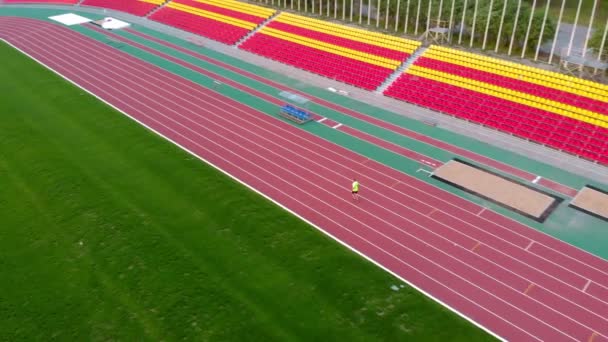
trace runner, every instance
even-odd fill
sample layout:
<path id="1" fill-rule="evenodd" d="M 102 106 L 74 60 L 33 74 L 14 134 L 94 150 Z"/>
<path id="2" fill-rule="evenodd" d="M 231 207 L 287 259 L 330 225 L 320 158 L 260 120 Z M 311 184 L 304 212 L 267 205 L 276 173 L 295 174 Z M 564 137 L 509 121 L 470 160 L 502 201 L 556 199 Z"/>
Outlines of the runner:
<path id="1" fill-rule="evenodd" d="M 357 201 L 359 200 L 358 194 L 359 188 L 359 184 L 356 178 L 354 180 L 353 178 L 352 189 L 352 195 L 354 200 Z"/>

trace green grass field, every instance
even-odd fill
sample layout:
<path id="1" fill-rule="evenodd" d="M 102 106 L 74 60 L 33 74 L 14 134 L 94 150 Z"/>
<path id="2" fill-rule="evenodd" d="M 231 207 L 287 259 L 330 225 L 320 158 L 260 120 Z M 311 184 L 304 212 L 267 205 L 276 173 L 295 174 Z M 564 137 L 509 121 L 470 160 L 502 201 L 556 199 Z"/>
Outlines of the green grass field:
<path id="1" fill-rule="evenodd" d="M 452 340 L 471 341 L 492 340 L 489 335 L 407 286 L 396 292 L 389 288 L 401 282 L 259 196 L 152 133 L 8 47 L 0 43 L 0 104 L 0 189 L 0 339 L 12 341 L 203 340 L 343 340 Z"/>

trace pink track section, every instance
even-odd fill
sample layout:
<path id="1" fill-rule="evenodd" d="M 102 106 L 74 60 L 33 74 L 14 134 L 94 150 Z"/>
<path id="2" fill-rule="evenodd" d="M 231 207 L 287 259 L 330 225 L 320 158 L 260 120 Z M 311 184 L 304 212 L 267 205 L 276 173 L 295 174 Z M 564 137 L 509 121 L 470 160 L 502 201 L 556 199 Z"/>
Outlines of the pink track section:
<path id="1" fill-rule="evenodd" d="M 299 129 L 145 62 L 60 26 L 28 19 L 0 18 L 0 35 L 6 40 L 148 127 L 274 200 L 373 261 L 501 337 L 515 341 L 608 341 L 608 262 L 441 190 Z M 354 204 L 348 192 L 352 176 L 360 178 L 362 201 Z M 22 33 L 36 27 L 45 29 L 30 32 L 24 39 Z"/>
<path id="2" fill-rule="evenodd" d="M 322 99 L 314 97 L 309 94 L 304 94 L 296 90 L 225 63 L 209 58 L 203 55 L 165 41 L 149 36 L 137 31 L 126 29 L 131 33 L 141 37 L 172 48 L 181 52 L 219 66 L 223 68 L 237 73 L 280 90 L 286 90 L 306 97 L 321 105 L 334 110 L 407 137 L 423 142 L 427 144 L 453 153 L 494 168 L 501 171 L 528 181 L 534 180 L 537 176 L 530 173 L 493 159 L 489 158 L 430 137 L 358 112 L 353 110 Z M 577 194 L 577 190 L 548 179 L 543 178 L 537 183 L 560 193 L 572 197 Z M 238 88 L 241 89 L 238 85 L 233 85 Z"/>

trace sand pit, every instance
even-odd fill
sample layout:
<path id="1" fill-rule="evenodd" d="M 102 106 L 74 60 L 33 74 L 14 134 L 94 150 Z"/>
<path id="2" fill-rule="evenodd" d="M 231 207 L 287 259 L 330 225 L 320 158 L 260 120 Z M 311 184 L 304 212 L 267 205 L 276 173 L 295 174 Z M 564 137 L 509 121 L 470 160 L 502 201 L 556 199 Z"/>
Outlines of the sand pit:
<path id="1" fill-rule="evenodd" d="M 571 202 L 569 206 L 570 206 L 591 215 L 608 221 L 608 192 L 592 186 L 588 185 L 579 191 L 579 192 Z"/>
<path id="2" fill-rule="evenodd" d="M 562 200 L 561 198 L 534 188 L 531 186 L 506 177 L 472 164 L 456 159 L 447 163 L 435 170 L 433 177 L 458 188 L 495 203 L 542 223 Z"/>

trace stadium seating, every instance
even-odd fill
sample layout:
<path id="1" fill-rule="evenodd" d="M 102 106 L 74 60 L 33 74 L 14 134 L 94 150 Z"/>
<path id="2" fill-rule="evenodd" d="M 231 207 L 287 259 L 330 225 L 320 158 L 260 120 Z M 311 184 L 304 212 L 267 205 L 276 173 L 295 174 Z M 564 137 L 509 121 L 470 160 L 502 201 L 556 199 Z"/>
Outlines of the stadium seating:
<path id="1" fill-rule="evenodd" d="M 291 105 L 287 104 L 283 106 L 282 105 L 280 112 L 280 114 L 289 119 L 299 123 L 303 123 L 312 120 L 312 116 L 307 112 L 303 110 L 297 108 Z"/>
<path id="2" fill-rule="evenodd" d="M 432 46 L 395 82 L 385 91 L 385 95 L 414 103 L 507 132 L 517 136 L 608 165 L 608 87 L 603 85 L 531 67 L 447 48 Z"/>
<path id="3" fill-rule="evenodd" d="M 174 0 L 150 16 L 150 19 L 219 41 L 228 44 L 234 44 L 248 33 L 274 14 L 274 10 L 239 2 L 234 0 Z"/>
<path id="4" fill-rule="evenodd" d="M 106 8 L 129 13 L 135 15 L 140 16 L 144 16 L 157 7 L 165 2 L 164 0 L 86 0 L 80 5 L 84 6 L 88 6 Z"/>
<path id="5" fill-rule="evenodd" d="M 75 4 L 79 2 L 79 0 L 4 0 L 3 2 L 6 3 L 36 3 L 40 4 L 44 3 L 61 4 Z M 3 1 L 0 1 L 1 4 L 2 2 Z"/>
<path id="6" fill-rule="evenodd" d="M 242 44 L 240 48 L 311 72 L 365 89 L 372 90 L 378 87 L 420 44 L 419 42 L 367 31 L 287 13 L 282 13 L 271 22 Z"/>

